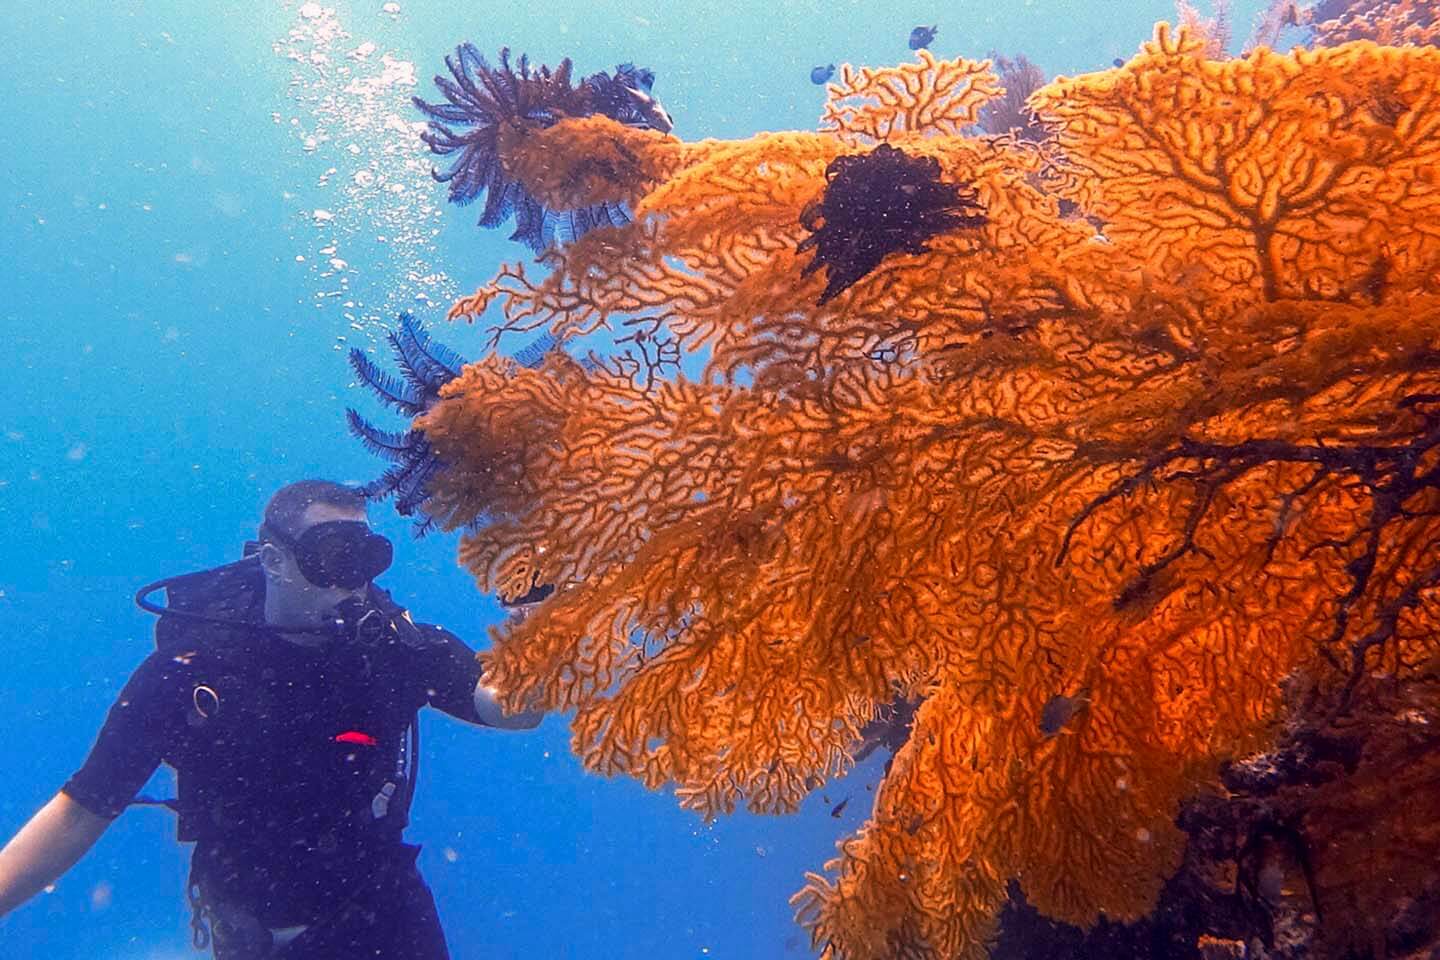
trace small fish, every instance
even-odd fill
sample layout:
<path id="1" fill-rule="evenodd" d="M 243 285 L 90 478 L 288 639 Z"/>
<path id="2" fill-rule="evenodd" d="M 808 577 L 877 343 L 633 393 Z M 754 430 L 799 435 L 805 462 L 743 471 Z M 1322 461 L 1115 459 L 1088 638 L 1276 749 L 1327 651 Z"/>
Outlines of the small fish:
<path id="1" fill-rule="evenodd" d="M 938 31 L 938 25 L 927 26 L 917 26 L 912 29 L 909 38 L 909 49 L 916 50 L 927 48 L 934 39 Z"/>
<path id="2" fill-rule="evenodd" d="M 814 66 L 810 72 L 810 79 L 813 84 L 820 85 L 826 84 L 833 76 L 835 72 L 835 66 L 834 63 L 823 66 Z"/>
<path id="3" fill-rule="evenodd" d="M 673 120 L 660 102 L 647 91 L 635 86 L 622 85 L 622 89 L 632 98 L 633 105 L 649 125 L 654 129 L 662 133 L 670 133 L 673 129 Z"/>
<path id="4" fill-rule="evenodd" d="M 653 71 L 628 62 L 617 65 L 613 81 L 631 100 L 631 105 L 646 126 L 668 134 L 673 128 L 673 120 L 660 102 L 653 96 L 652 91 L 655 75 Z"/>
<path id="5" fill-rule="evenodd" d="M 353 730 L 349 730 L 336 735 L 332 738 L 335 742 L 373 747 L 378 746 L 378 740 L 374 737 L 361 731 Z"/>
<path id="6" fill-rule="evenodd" d="M 830 816 L 834 818 L 839 818 L 848 803 L 850 798 L 848 796 L 843 799 L 830 810 Z"/>
<path id="7" fill-rule="evenodd" d="M 1117 68 L 1124 66 L 1125 61 L 1121 57 L 1117 57 L 1112 60 L 1112 65 Z"/>
<path id="8" fill-rule="evenodd" d="M 1082 688 L 1074 696 L 1056 695 L 1052 696 L 1043 707 L 1040 722 L 1041 731 L 1047 737 L 1054 736 L 1069 723 L 1072 718 L 1089 704 L 1089 688 Z"/>

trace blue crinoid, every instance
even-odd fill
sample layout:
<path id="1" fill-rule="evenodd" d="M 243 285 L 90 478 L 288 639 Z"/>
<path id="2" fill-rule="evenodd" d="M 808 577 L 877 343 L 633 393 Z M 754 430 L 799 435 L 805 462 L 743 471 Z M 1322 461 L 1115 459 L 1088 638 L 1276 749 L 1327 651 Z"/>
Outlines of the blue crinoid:
<path id="1" fill-rule="evenodd" d="M 360 349 L 351 349 L 348 360 L 360 381 L 374 392 L 382 402 L 412 420 L 438 402 L 440 389 L 460 373 L 465 361 L 451 349 L 433 340 L 409 312 L 399 314 L 399 326 L 388 334 L 400 376 L 384 371 Z M 368 498 L 379 499 L 393 497 L 397 511 L 405 517 L 421 511 L 428 496 L 428 483 L 442 465 L 425 435 L 420 430 L 389 431 L 378 428 L 352 408 L 346 410 L 349 429 L 372 453 L 393 464 L 381 476 L 363 487 Z M 422 535 L 432 528 L 435 519 L 427 515 L 416 521 L 416 536 Z"/>
<path id="2" fill-rule="evenodd" d="M 485 204 L 478 223 L 483 227 L 497 227 L 513 216 L 517 226 L 510 238 L 524 243 L 537 254 L 558 243 L 570 242 L 596 227 L 626 224 L 632 219 L 622 204 L 606 203 L 569 211 L 548 210 L 505 172 L 498 155 L 498 133 L 504 123 L 549 127 L 563 118 L 601 114 L 627 124 L 668 132 L 673 123 L 651 92 L 653 72 L 630 64 L 619 65 L 614 74 L 598 73 L 572 87 L 570 59 L 566 59 L 554 70 L 544 66 L 532 68 L 524 54 L 512 67 L 508 48 L 501 48 L 498 66 L 492 67 L 474 45 L 465 42 L 444 60 L 451 76 L 436 75 L 434 81 L 447 102 L 433 104 L 416 97 L 413 104 L 429 118 L 429 129 L 422 137 L 435 155 L 456 157 L 447 171 L 431 171 L 437 180 L 449 184 L 449 200 L 463 206 L 485 194 Z"/>
<path id="3" fill-rule="evenodd" d="M 439 401 L 441 388 L 460 373 L 466 361 L 452 349 L 431 339 L 423 324 L 406 311 L 398 315 L 399 326 L 387 334 L 400 375 L 385 371 L 357 347 L 349 352 L 349 362 L 359 380 L 385 404 L 412 421 Z M 415 522 L 415 536 L 422 536 L 433 529 L 437 519 L 424 511 L 430 481 L 444 465 L 422 431 L 412 428 L 401 431 L 383 430 L 349 407 L 346 417 L 350 431 L 370 452 L 391 464 L 380 477 L 361 488 L 370 499 L 394 498 L 396 510 L 403 516 L 421 515 Z M 539 367 L 559 342 L 548 332 L 513 354 L 513 359 L 522 367 Z"/>

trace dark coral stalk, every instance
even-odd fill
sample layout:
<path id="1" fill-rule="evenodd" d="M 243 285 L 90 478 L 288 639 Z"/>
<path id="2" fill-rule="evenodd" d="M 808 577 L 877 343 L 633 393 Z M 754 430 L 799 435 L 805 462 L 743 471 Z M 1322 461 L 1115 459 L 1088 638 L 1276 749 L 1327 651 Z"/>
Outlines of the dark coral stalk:
<path id="1" fill-rule="evenodd" d="M 433 104 L 416 97 L 412 102 L 431 121 L 423 138 L 435 155 L 455 157 L 448 171 L 432 171 L 437 181 L 449 184 L 449 200 L 464 206 L 485 195 L 485 205 L 478 222 L 481 227 L 497 227 L 513 216 L 517 225 L 512 237 L 539 253 L 556 243 L 570 242 L 596 227 L 626 224 L 632 219 L 621 204 L 607 203 L 570 211 L 549 211 L 505 172 L 499 156 L 499 131 L 504 124 L 547 128 L 562 119 L 599 113 L 623 123 L 668 132 L 673 122 L 651 92 L 653 72 L 622 63 L 612 75 L 600 71 L 575 86 L 571 86 L 571 61 L 565 58 L 555 70 L 542 66 L 533 69 L 523 54 L 512 67 L 508 48 L 501 49 L 498 66 L 492 67 L 473 45 L 465 42 L 444 60 L 451 76 L 436 75 L 434 81 L 447 102 Z"/>
<path id="2" fill-rule="evenodd" d="M 818 301 L 821 306 L 874 269 L 885 257 L 893 253 L 922 254 L 934 236 L 959 229 L 979 227 L 987 222 L 984 210 L 973 187 L 941 181 L 941 167 L 934 157 L 914 157 L 883 143 L 868 154 L 837 157 L 826 169 L 827 186 L 821 199 L 808 205 L 801 214 L 801 224 L 812 233 L 796 248 L 800 252 L 815 249 L 814 259 L 801 270 L 804 277 L 824 266 L 827 270 L 827 284 Z"/>

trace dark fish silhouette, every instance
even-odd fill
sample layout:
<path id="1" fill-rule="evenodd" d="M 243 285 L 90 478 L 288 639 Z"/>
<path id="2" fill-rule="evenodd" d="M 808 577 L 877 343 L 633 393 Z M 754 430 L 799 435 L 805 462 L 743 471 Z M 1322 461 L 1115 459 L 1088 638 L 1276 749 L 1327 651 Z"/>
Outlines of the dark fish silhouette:
<path id="1" fill-rule="evenodd" d="M 843 811 L 848 803 L 850 798 L 847 796 L 831 809 L 830 816 L 836 818 L 840 817 Z"/>
<path id="2" fill-rule="evenodd" d="M 1072 718 L 1089 705 L 1089 688 L 1082 688 L 1074 696 L 1054 695 L 1043 706 L 1040 722 L 1041 732 L 1048 737 L 1055 735 L 1068 724 Z"/>
<path id="3" fill-rule="evenodd" d="M 1118 68 L 1124 66 L 1124 60 L 1119 57 L 1113 58 L 1112 65 Z"/>
<path id="4" fill-rule="evenodd" d="M 647 127 L 668 134 L 673 128 L 673 120 L 663 106 L 651 92 L 654 80 L 654 71 L 627 63 L 618 65 L 613 78 L 602 71 L 586 79 L 582 85 L 591 87 L 597 111 L 632 126 Z"/>
<path id="5" fill-rule="evenodd" d="M 912 29 L 909 38 L 909 49 L 916 50 L 927 48 L 934 39 L 938 31 L 938 24 L 929 26 L 917 26 Z"/>
<path id="6" fill-rule="evenodd" d="M 810 72 L 810 79 L 813 84 L 819 85 L 823 85 L 831 79 L 835 72 L 835 66 L 833 63 L 823 66 L 814 66 Z"/>

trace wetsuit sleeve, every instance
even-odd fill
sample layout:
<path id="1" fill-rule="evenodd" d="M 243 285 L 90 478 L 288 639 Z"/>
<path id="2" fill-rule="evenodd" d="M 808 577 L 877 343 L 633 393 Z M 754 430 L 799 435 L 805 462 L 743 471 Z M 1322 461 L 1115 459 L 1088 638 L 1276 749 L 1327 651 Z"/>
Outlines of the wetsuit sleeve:
<path id="1" fill-rule="evenodd" d="M 169 659 L 153 653 L 131 676 L 112 707 L 84 764 L 62 787 L 63 792 L 85 809 L 99 816 L 112 819 L 122 812 L 158 767 L 165 750 L 167 705 L 173 700 L 174 679 L 168 670 Z"/>
<path id="2" fill-rule="evenodd" d="M 443 628 L 427 624 L 421 624 L 417 627 L 425 634 L 427 642 L 422 649 L 420 677 L 425 689 L 427 702 L 432 706 L 458 719 L 471 723 L 483 723 L 476 711 L 474 700 L 475 689 L 483 672 L 475 651 L 456 636 Z"/>

